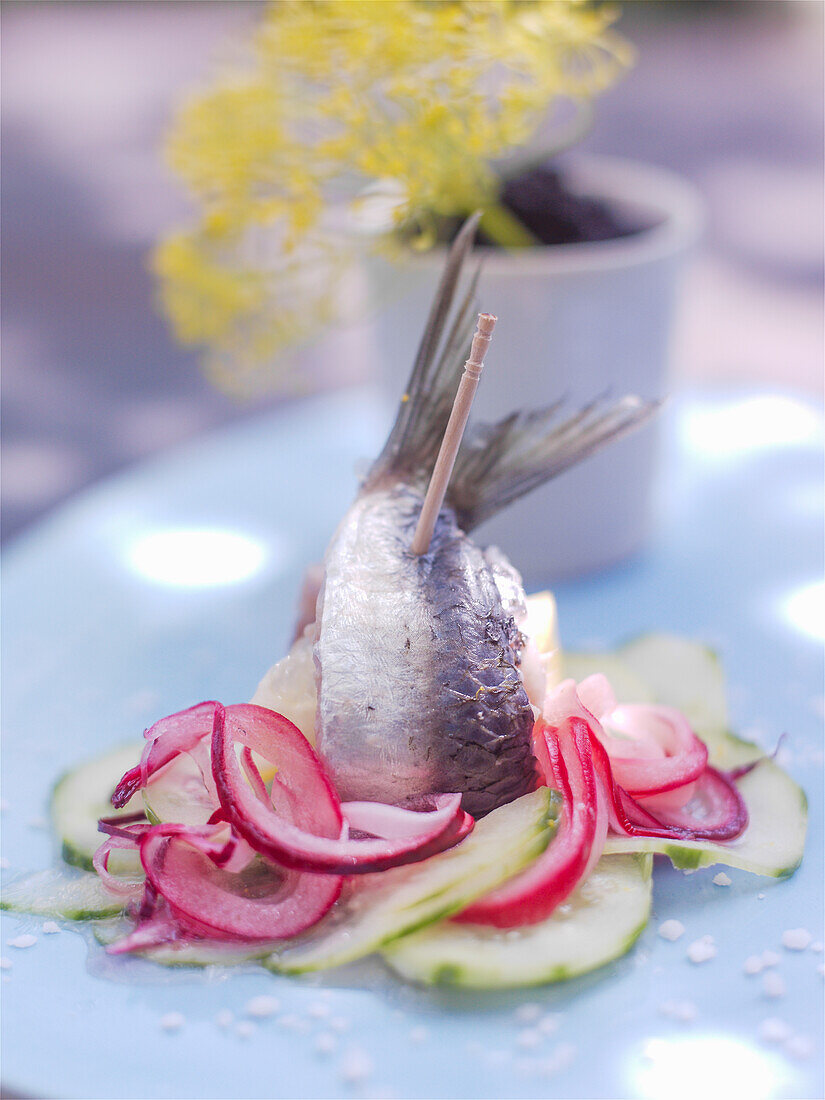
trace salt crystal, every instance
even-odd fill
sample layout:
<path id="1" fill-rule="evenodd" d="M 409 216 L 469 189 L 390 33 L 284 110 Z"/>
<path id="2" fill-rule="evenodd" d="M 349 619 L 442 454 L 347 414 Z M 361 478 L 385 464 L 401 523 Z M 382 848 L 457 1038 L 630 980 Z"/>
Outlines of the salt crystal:
<path id="1" fill-rule="evenodd" d="M 516 1042 L 517 1046 L 522 1049 L 533 1049 L 539 1045 L 541 1041 L 541 1035 L 537 1030 L 528 1028 L 522 1030 L 517 1037 Z"/>
<path id="2" fill-rule="evenodd" d="M 22 949 L 33 947 L 37 942 L 37 937 L 30 934 L 23 934 L 12 940 L 8 941 L 8 945 L 15 948 Z"/>
<path id="3" fill-rule="evenodd" d="M 804 928 L 788 929 L 782 934 L 781 941 L 783 946 L 790 950 L 801 951 L 806 949 L 810 944 L 812 940 L 812 936 L 808 930 Z"/>
<path id="4" fill-rule="evenodd" d="M 713 937 L 709 935 L 706 935 L 695 941 L 688 947 L 687 954 L 688 959 L 693 963 L 698 965 L 707 961 L 715 957 L 717 952 Z"/>
<path id="5" fill-rule="evenodd" d="M 823 943 L 820 941 L 815 941 L 810 944 L 810 950 L 815 953 L 823 953 Z"/>
<path id="6" fill-rule="evenodd" d="M 542 1006 L 534 1002 L 525 1002 L 516 1009 L 515 1015 L 518 1022 L 526 1024 L 533 1023 L 538 1020 L 542 1012 Z"/>
<path id="7" fill-rule="evenodd" d="M 348 1030 L 350 1026 L 350 1021 L 345 1017 L 338 1016 L 330 1019 L 329 1021 L 329 1025 L 334 1031 L 341 1032 Z"/>
<path id="8" fill-rule="evenodd" d="M 768 968 L 776 966 L 780 963 L 781 957 L 779 954 L 770 950 L 765 950 L 762 954 L 762 963 L 764 968 Z"/>
<path id="9" fill-rule="evenodd" d="M 752 955 L 746 959 L 743 968 L 745 973 L 749 975 L 754 975 L 759 973 L 764 969 L 764 964 L 761 956 Z"/>
<path id="10" fill-rule="evenodd" d="M 171 1032 L 179 1030 L 185 1024 L 185 1017 L 179 1012 L 170 1012 L 161 1017 L 160 1022 L 160 1027 L 165 1030 Z"/>
<path id="11" fill-rule="evenodd" d="M 784 1048 L 785 1052 L 795 1058 L 803 1059 L 811 1057 L 814 1052 L 814 1045 L 811 1039 L 805 1035 L 792 1035 L 784 1044 Z"/>
<path id="12" fill-rule="evenodd" d="M 692 1022 L 698 1017 L 698 1010 L 693 1002 L 685 1001 L 666 1001 L 659 1005 L 659 1011 L 661 1015 L 681 1022 L 688 1023 Z"/>
<path id="13" fill-rule="evenodd" d="M 560 1043 L 545 1062 L 545 1072 L 552 1074 L 563 1070 L 569 1067 L 575 1059 L 577 1051 L 576 1047 L 572 1044 L 568 1043 Z"/>
<path id="14" fill-rule="evenodd" d="M 678 920 L 674 919 L 670 919 L 663 922 L 658 929 L 658 933 L 661 938 L 674 942 L 680 938 L 685 932 L 685 926 Z"/>
<path id="15" fill-rule="evenodd" d="M 757 899 L 761 901 L 765 899 L 766 895 L 764 892 L 761 892 L 757 894 Z"/>
<path id="16" fill-rule="evenodd" d="M 418 1043 L 426 1041 L 429 1037 L 429 1030 L 423 1026 L 416 1026 L 411 1029 L 408 1036 L 411 1042 Z"/>
<path id="17" fill-rule="evenodd" d="M 779 998 L 785 995 L 786 991 L 785 983 L 781 976 L 776 972 L 770 971 L 763 977 L 763 991 L 765 995 L 770 998 Z"/>
<path id="18" fill-rule="evenodd" d="M 336 1036 L 329 1032 L 323 1032 L 316 1037 L 314 1044 L 314 1049 L 319 1055 L 328 1056 L 336 1051 L 338 1044 L 338 1040 Z"/>
<path id="19" fill-rule="evenodd" d="M 234 1017 L 232 1012 L 226 1009 L 219 1011 L 215 1017 L 215 1022 L 218 1027 L 225 1029 L 231 1026 L 234 1020 Z"/>
<path id="20" fill-rule="evenodd" d="M 732 881 L 730 877 L 724 872 L 718 872 L 713 879 L 713 883 L 718 886 L 726 887 L 731 885 Z"/>
<path id="21" fill-rule="evenodd" d="M 46 921 L 42 927 L 42 932 L 45 934 L 55 934 L 60 932 L 59 926 L 53 921 Z"/>
<path id="22" fill-rule="evenodd" d="M 320 1019 L 328 1017 L 331 1011 L 329 1005 L 324 1002 L 314 1002 L 307 1008 L 307 1013 L 311 1018 Z"/>
<path id="23" fill-rule="evenodd" d="M 347 1084 L 359 1084 L 366 1080 L 373 1072 L 374 1066 L 372 1058 L 362 1049 L 358 1047 L 352 1047 L 347 1051 L 339 1065 L 339 1076 Z"/>
<path id="24" fill-rule="evenodd" d="M 0 960 L 0 969 L 5 970 L 11 969 L 12 965 L 11 961 L 7 958 L 3 957 Z"/>
<path id="25" fill-rule="evenodd" d="M 775 1017 L 767 1017 L 761 1024 L 759 1030 L 759 1037 L 766 1042 L 782 1042 L 791 1036 L 791 1029 L 787 1023 L 779 1018 Z"/>
<path id="26" fill-rule="evenodd" d="M 540 1032 L 545 1035 L 550 1035 L 557 1031 L 561 1020 L 561 1015 L 557 1013 L 550 1013 L 543 1016 L 537 1023 L 537 1027 Z"/>
<path id="27" fill-rule="evenodd" d="M 490 1066 L 497 1067 L 505 1066 L 511 1060 L 511 1056 L 508 1051 L 501 1049 L 494 1049 L 485 1052 L 485 1059 Z"/>
<path id="28" fill-rule="evenodd" d="M 234 1032 L 239 1038 L 246 1039 L 251 1038 L 254 1034 L 256 1030 L 255 1024 L 247 1020 L 242 1020 L 235 1025 Z"/>
<path id="29" fill-rule="evenodd" d="M 246 1014 L 255 1018 L 267 1018 L 278 1012 L 281 1006 L 278 999 L 269 995 L 259 995 L 249 1000 L 245 1007 Z"/>

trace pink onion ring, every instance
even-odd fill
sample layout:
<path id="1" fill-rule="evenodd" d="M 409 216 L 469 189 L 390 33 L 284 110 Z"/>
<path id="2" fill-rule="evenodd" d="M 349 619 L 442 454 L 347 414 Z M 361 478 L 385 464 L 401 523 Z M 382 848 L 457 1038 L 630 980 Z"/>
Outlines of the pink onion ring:
<path id="1" fill-rule="evenodd" d="M 591 746 L 595 765 L 607 796 L 611 827 L 618 833 L 625 836 L 660 837 L 671 839 L 724 841 L 734 839 L 744 831 L 748 822 L 747 808 L 739 792 L 732 781 L 722 773 L 708 766 L 695 784 L 693 799 L 682 810 L 653 814 L 641 802 L 636 800 L 615 782 L 607 752 L 597 735 L 591 729 Z M 695 800 L 699 803 L 692 813 L 690 808 Z"/>
<path id="2" fill-rule="evenodd" d="M 147 741 L 139 764 L 125 773 L 115 789 L 111 799 L 113 806 L 121 809 L 138 790 L 145 787 L 150 777 L 182 753 L 194 751 L 199 743 L 211 733 L 214 710 L 219 704 L 213 701 L 208 701 L 161 719 L 146 731 L 144 735 Z"/>
<path id="3" fill-rule="evenodd" d="M 108 869 L 108 863 L 111 852 L 116 849 L 138 851 L 142 831 L 140 825 L 132 829 L 141 830 L 130 833 L 125 827 L 108 836 L 96 850 L 93 855 L 92 864 L 104 886 L 114 895 L 128 898 L 137 896 L 142 890 L 144 885 L 143 880 L 130 879 L 112 874 Z"/>
<path id="4" fill-rule="evenodd" d="M 434 808 L 421 811 L 374 802 L 351 802 L 341 804 L 341 810 L 344 818 L 351 829 L 370 834 L 383 839 L 399 839 L 431 835 L 435 830 L 450 825 L 457 815 L 461 800 L 461 794 L 437 796 L 432 800 Z"/>
<path id="5" fill-rule="evenodd" d="M 184 922 L 187 929 L 209 938 L 248 941 L 272 941 L 288 938 L 312 926 L 327 912 L 340 895 L 342 879 L 331 875 L 308 875 L 273 867 L 262 861 L 257 862 L 243 874 L 232 873 L 215 865 L 215 860 L 223 855 L 220 843 L 183 826 L 176 836 L 162 825 L 149 830 L 141 839 L 140 853 L 147 880 L 165 900 L 176 917 Z"/>
<path id="6" fill-rule="evenodd" d="M 595 674 L 582 681 L 577 688 L 582 705 L 598 720 L 597 734 L 607 748 L 615 781 L 636 798 L 680 790 L 686 802 L 692 793 L 688 785 L 700 777 L 707 763 L 708 755 L 706 747 L 693 731 L 684 716 L 675 708 L 657 705 L 639 704 L 617 705 L 608 681 L 602 674 Z M 613 730 L 624 736 L 612 736 Z"/>
<path id="7" fill-rule="evenodd" d="M 427 835 L 409 835 L 394 839 L 348 840 L 338 798 L 315 752 L 298 729 L 284 717 L 251 703 L 215 709 L 212 744 L 212 764 L 218 795 L 227 820 L 254 849 L 280 865 L 297 870 L 329 874 L 369 873 L 422 860 L 459 842 L 471 829 L 474 821 L 455 804 L 455 810 Z M 278 784 L 273 783 L 272 794 L 275 799 L 279 786 L 293 797 L 279 798 L 277 808 L 264 805 L 244 778 L 234 748 L 238 741 L 276 767 Z"/>

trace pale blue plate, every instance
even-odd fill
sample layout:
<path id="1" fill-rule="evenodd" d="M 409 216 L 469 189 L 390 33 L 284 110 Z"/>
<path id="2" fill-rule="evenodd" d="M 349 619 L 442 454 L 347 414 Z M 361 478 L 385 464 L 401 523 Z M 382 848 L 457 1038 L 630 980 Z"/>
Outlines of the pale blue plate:
<path id="1" fill-rule="evenodd" d="M 783 950 L 782 931 L 801 926 L 822 937 L 822 663 L 822 473 L 818 415 L 793 397 L 749 392 L 685 397 L 667 411 L 670 448 L 661 484 L 662 510 L 657 536 L 645 555 L 606 574 L 557 589 L 565 644 L 612 643 L 646 629 L 671 629 L 708 640 L 720 649 L 730 676 L 735 726 L 769 746 L 787 731 L 784 758 L 811 798 L 811 831 L 805 863 L 793 879 L 778 883 L 731 871 L 730 887 L 715 886 L 712 868 L 688 877 L 660 865 L 655 872 L 655 918 L 630 956 L 584 979 L 523 994 L 457 995 L 406 987 L 370 963 L 309 983 L 257 973 L 163 972 L 140 960 L 111 962 L 73 930 L 43 936 L 34 920 L 3 918 L 3 1075 L 8 1088 L 50 1097 L 529 1097 L 821 1097 L 822 954 Z M 136 738 L 151 719 L 204 698 L 248 699 L 261 672 L 286 649 L 301 567 L 318 556 L 354 491 L 356 462 L 373 456 L 385 424 L 381 409 L 363 392 L 314 400 L 204 440 L 103 484 L 64 508 L 17 543 L 7 556 L 4 587 L 3 852 L 11 874 L 47 865 L 55 847 L 43 824 L 50 786 L 63 770 L 99 750 Z M 250 997 L 277 995 L 281 1010 L 245 1036 L 215 1023 L 216 1013 L 227 1008 L 240 1021 Z M 776 950 L 786 995 L 769 999 L 759 977 L 742 973 L 747 955 Z M 532 1047 L 522 1033 L 533 1004 L 558 1015 L 557 1026 Z M 685 960 L 686 946 L 704 933 L 715 936 L 719 956 L 699 967 Z M 786 1023 L 791 1043 L 760 1039 L 760 1025 L 772 1016 Z M 688 929 L 676 944 L 657 937 L 656 926 L 672 916 Z M 674 1020 L 661 1009 L 673 1001 L 693 1005 L 693 1022 Z M 35 931 L 39 941 L 26 951 L 7 945 L 20 931 Z M 167 1012 L 181 1012 L 186 1022 L 173 1034 L 159 1026 Z"/>

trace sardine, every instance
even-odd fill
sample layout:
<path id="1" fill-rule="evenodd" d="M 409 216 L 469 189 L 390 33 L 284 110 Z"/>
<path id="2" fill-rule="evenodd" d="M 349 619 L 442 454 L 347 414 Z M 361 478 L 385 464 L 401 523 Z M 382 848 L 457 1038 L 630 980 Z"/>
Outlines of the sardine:
<path id="1" fill-rule="evenodd" d="M 524 591 L 518 573 L 499 551 L 482 551 L 467 535 L 476 525 L 513 500 L 640 424 L 656 406 L 631 397 L 604 408 L 597 402 L 562 420 L 560 403 L 539 412 L 513 414 L 497 424 L 471 427 L 464 438 L 428 552 L 418 557 L 409 550 L 430 475 L 452 405 L 475 320 L 476 273 L 448 331 L 447 324 L 463 266 L 472 245 L 476 222 L 472 218 L 458 235 L 449 255 L 398 414 L 385 446 L 332 539 L 325 556 L 323 580 L 317 600 L 314 639 L 317 697 L 316 740 L 342 799 L 403 803 L 439 792 L 462 792 L 464 809 L 477 817 L 531 790 L 537 782 L 530 740 L 535 717 L 522 675 Z"/>

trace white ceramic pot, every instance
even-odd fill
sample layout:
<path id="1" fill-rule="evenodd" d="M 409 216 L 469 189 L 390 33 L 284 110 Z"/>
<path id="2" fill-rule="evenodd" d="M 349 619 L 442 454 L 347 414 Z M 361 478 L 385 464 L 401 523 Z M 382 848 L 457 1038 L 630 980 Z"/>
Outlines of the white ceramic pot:
<path id="1" fill-rule="evenodd" d="M 667 393 L 669 341 L 681 270 L 701 227 L 701 204 L 693 186 L 664 170 L 620 159 L 580 155 L 565 164 L 566 179 L 571 189 L 604 199 L 616 209 L 627 212 L 649 227 L 631 236 L 609 241 L 544 247 L 508 253 L 486 249 L 478 305 L 500 318 L 472 415 L 488 420 L 498 419 L 515 408 L 537 408 L 566 395 L 571 411 L 597 395 L 635 393 L 647 398 Z M 509 507 L 478 530 L 478 542 L 499 544 L 532 586 L 606 567 L 639 549 L 650 529 L 657 456 L 657 426 L 653 422 Z M 392 299 L 376 318 L 375 338 L 381 388 L 388 400 L 398 401 L 445 254 L 439 249 L 392 268 L 383 263 L 372 268 L 373 294 Z"/>

